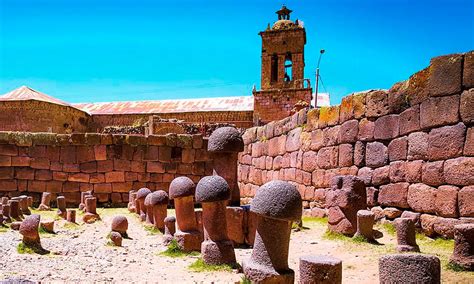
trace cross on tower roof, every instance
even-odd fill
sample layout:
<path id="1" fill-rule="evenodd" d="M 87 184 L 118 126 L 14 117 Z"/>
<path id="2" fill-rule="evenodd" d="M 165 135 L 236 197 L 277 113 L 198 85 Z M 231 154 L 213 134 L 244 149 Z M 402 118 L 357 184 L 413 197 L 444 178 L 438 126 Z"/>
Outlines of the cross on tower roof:
<path id="1" fill-rule="evenodd" d="M 276 14 L 278 14 L 278 19 L 280 20 L 284 19 L 285 20 L 289 20 L 292 10 L 288 9 L 285 5 L 282 5 L 282 8 L 280 10 L 276 11 Z"/>

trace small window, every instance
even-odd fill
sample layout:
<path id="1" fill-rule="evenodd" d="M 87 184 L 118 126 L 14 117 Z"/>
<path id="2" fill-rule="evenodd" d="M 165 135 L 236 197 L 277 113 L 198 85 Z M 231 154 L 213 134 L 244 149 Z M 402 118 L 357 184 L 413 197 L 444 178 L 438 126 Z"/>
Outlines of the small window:
<path id="1" fill-rule="evenodd" d="M 292 80 L 292 63 L 291 54 L 289 54 L 286 56 L 285 63 L 285 72 L 284 81 L 287 82 L 291 82 Z"/>

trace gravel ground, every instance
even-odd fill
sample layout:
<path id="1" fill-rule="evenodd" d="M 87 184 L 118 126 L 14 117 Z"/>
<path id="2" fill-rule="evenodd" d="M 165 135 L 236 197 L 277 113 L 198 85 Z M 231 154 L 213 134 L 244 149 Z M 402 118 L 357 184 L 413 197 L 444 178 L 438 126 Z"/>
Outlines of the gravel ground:
<path id="1" fill-rule="evenodd" d="M 0 232 L 0 279 L 22 279 L 45 282 L 127 282 L 216 283 L 239 283 L 244 274 L 233 272 L 191 272 L 187 267 L 200 256 L 190 256 L 182 258 L 172 258 L 159 255 L 160 252 L 166 249 L 161 243 L 161 235 L 155 235 L 146 230 L 134 215 L 129 213 L 124 209 L 98 209 L 103 220 L 92 225 L 80 224 L 75 227 L 65 226 L 65 221 L 57 221 L 55 225 L 56 235 L 40 234 L 43 247 L 51 251 L 50 255 L 18 254 L 16 248 L 21 239 L 21 235 L 15 231 Z M 298 260 L 301 255 L 312 254 L 332 255 L 343 260 L 343 283 L 378 283 L 378 259 L 381 255 L 394 252 L 395 237 L 386 233 L 380 241 L 381 245 L 358 244 L 346 239 L 328 239 L 323 237 L 325 226 L 322 222 L 309 221 L 304 224 L 310 229 L 292 233 L 289 264 L 296 272 L 296 281 L 298 277 Z M 106 237 L 110 230 L 111 219 L 116 214 L 126 215 L 129 221 L 129 239 L 124 239 L 122 248 L 108 246 Z M 423 252 L 437 253 L 444 265 L 452 249 L 452 242 L 446 242 L 441 246 L 434 246 L 434 242 L 428 238 L 418 241 Z M 474 273 L 448 271 L 443 268 L 442 275 L 444 283 L 474 283 Z M 236 255 L 239 263 L 250 256 L 251 249 L 236 249 Z M 54 218 L 54 211 L 42 213 L 42 219 Z"/>

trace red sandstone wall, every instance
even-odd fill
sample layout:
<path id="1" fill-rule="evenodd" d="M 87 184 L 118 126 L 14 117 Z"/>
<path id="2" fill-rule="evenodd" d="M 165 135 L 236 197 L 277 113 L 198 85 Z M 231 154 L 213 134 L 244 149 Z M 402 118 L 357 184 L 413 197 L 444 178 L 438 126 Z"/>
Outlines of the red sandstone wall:
<path id="1" fill-rule="evenodd" d="M 239 157 L 239 185 L 242 197 L 253 197 L 259 186 L 273 179 L 286 180 L 296 184 L 305 201 L 305 207 L 317 208 L 306 212 L 320 214 L 325 202 L 325 193 L 334 175 L 357 175 L 365 181 L 368 191 L 368 204 L 372 207 L 380 206 L 377 212 L 391 218 L 398 216 L 404 211 L 421 212 L 421 225 L 427 234 L 452 237 L 454 224 L 474 221 L 474 149 L 474 52 L 435 57 L 428 68 L 417 73 L 404 82 L 396 84 L 388 91 L 373 91 L 352 95 L 344 98 L 341 105 L 299 112 L 291 117 L 262 126 L 248 129 L 244 134 L 245 150 Z"/>
<path id="2" fill-rule="evenodd" d="M 67 135 L 63 134 L 0 132 L 0 196 L 15 196 L 26 192 L 38 201 L 42 192 L 48 191 L 66 196 L 68 204 L 79 204 L 80 192 L 94 190 L 99 202 L 123 203 L 128 201 L 128 192 L 132 189 L 138 189 L 145 186 L 153 190 L 161 189 L 168 191 L 170 182 L 177 176 L 187 176 L 197 183 L 202 176 L 211 174 L 213 164 L 207 152 L 207 140 L 200 135 L 167 135 L 146 137 L 137 135 L 107 135 L 91 133 Z"/>
<path id="3" fill-rule="evenodd" d="M 40 101 L 30 100 L 28 101 L 0 101 L 0 131 L 17 131 L 40 132 L 67 133 L 67 131 L 87 133 L 90 116 L 84 112 L 70 107 Z M 66 123 L 69 127 L 65 127 Z"/>

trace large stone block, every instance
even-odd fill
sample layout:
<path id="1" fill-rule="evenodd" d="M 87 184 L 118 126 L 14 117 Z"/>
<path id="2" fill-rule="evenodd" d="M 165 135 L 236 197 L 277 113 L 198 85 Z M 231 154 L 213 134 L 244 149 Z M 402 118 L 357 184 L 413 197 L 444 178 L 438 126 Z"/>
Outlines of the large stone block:
<path id="1" fill-rule="evenodd" d="M 324 134 L 323 130 L 319 129 L 318 129 L 311 132 L 311 140 L 310 149 L 314 151 L 317 151 L 323 147 L 324 147 Z"/>
<path id="2" fill-rule="evenodd" d="M 472 127 L 467 130 L 465 143 L 464 144 L 464 148 L 463 152 L 465 156 L 474 156 L 474 127 Z M 12 160 L 12 165 L 13 163 L 13 158 Z"/>
<path id="3" fill-rule="evenodd" d="M 280 135 L 282 136 L 275 137 L 268 140 L 268 155 L 272 157 L 285 154 L 286 150 L 286 145 L 287 137 L 284 135 Z"/>
<path id="4" fill-rule="evenodd" d="M 407 159 L 410 160 L 417 160 L 419 159 L 424 160 L 428 159 L 429 137 L 428 133 L 422 132 L 417 132 L 409 134 L 408 139 L 408 150 Z"/>
<path id="5" fill-rule="evenodd" d="M 420 109 L 419 105 L 416 105 L 412 107 L 407 109 L 401 113 L 400 112 L 399 121 L 399 134 L 402 135 L 408 134 L 412 132 L 420 130 Z"/>
<path id="6" fill-rule="evenodd" d="M 462 87 L 462 82 L 463 56 L 460 54 L 451 54 L 432 58 L 430 65 L 430 75 L 428 81 L 428 89 L 430 96 L 442 96 L 459 93 Z"/>
<path id="7" fill-rule="evenodd" d="M 352 145 L 350 144 L 343 144 L 339 145 L 339 154 L 338 152 L 339 160 L 339 167 L 349 167 L 353 165 L 353 160 L 354 150 Z"/>
<path id="8" fill-rule="evenodd" d="M 445 182 L 443 170 L 444 161 L 437 161 L 433 162 L 428 162 L 423 164 L 422 175 L 422 182 L 428 185 L 434 186 L 438 186 L 444 184 Z"/>
<path id="9" fill-rule="evenodd" d="M 359 93 L 352 95 L 353 99 L 352 98 L 353 110 L 354 118 L 359 119 L 365 116 L 366 108 L 366 97 L 367 93 Z"/>
<path id="10" fill-rule="evenodd" d="M 245 233 L 244 220 L 245 212 L 243 208 L 239 207 L 226 207 L 226 212 L 227 234 L 232 243 L 236 246 L 241 245 L 245 243 Z"/>
<path id="11" fill-rule="evenodd" d="M 455 123 L 459 121 L 459 111 L 460 95 L 452 95 L 454 96 L 440 97 L 432 97 L 425 101 L 421 103 L 420 110 L 420 125 L 422 129 L 432 128 L 433 127 L 446 125 Z"/>
<path id="12" fill-rule="evenodd" d="M 359 141 L 358 140 L 355 144 L 354 149 L 354 165 L 361 167 L 365 165 L 365 149 L 366 147 L 364 143 Z"/>
<path id="13" fill-rule="evenodd" d="M 458 194 L 459 188 L 455 186 L 443 185 L 438 188 L 436 192 L 435 202 L 436 214 L 443 217 L 451 217 L 455 218 L 458 217 Z"/>
<path id="14" fill-rule="evenodd" d="M 358 139 L 362 141 L 372 141 L 374 138 L 375 124 L 376 123 L 372 121 L 365 118 L 361 120 L 360 120 L 359 124 Z"/>
<path id="15" fill-rule="evenodd" d="M 303 162 L 302 167 L 304 171 L 312 172 L 318 168 L 317 161 L 317 157 L 318 153 L 313 151 L 308 151 L 303 153 Z"/>
<path id="16" fill-rule="evenodd" d="M 317 162 L 319 167 L 323 169 L 325 169 L 336 168 L 338 164 L 338 148 L 339 147 L 336 146 L 332 147 L 327 147 L 323 148 L 318 151 Z"/>
<path id="17" fill-rule="evenodd" d="M 465 53 L 464 56 L 463 78 L 463 86 L 465 89 L 474 88 L 474 51 L 470 51 Z"/>
<path id="18" fill-rule="evenodd" d="M 381 90 L 377 90 L 379 91 L 373 91 L 367 94 L 366 101 L 366 116 L 369 117 L 379 117 L 388 114 L 390 110 L 388 97 L 386 92 Z"/>
<path id="19" fill-rule="evenodd" d="M 461 185 L 461 186 L 474 184 L 474 157 L 461 157 L 453 159 L 446 160 L 444 164 L 444 176 L 447 183 L 455 185 Z"/>
<path id="20" fill-rule="evenodd" d="M 340 110 L 339 106 L 331 106 L 329 107 L 322 107 L 320 108 L 319 119 L 319 128 L 323 128 L 327 126 L 333 126 L 338 124 L 339 122 L 339 110 Z"/>
<path id="21" fill-rule="evenodd" d="M 301 127 L 297 127 L 289 132 L 286 141 L 286 151 L 289 152 L 295 151 L 299 150 L 301 145 L 300 140 L 300 136 L 302 129 Z"/>
<path id="22" fill-rule="evenodd" d="M 378 142 L 371 142 L 366 144 L 366 153 L 365 162 L 367 166 L 372 167 L 378 167 L 386 165 L 388 161 L 388 150 L 386 146 L 382 143 Z"/>
<path id="23" fill-rule="evenodd" d="M 416 182 L 420 182 L 422 179 L 422 169 L 423 163 L 420 159 L 416 161 L 398 161 L 390 163 L 390 178 L 391 182 L 399 182 L 406 181 L 411 183 Z"/>
<path id="24" fill-rule="evenodd" d="M 381 205 L 388 206 L 393 206 L 401 208 L 408 208 L 410 207 L 407 201 L 409 183 L 404 182 L 398 183 L 385 185 L 381 186 L 379 193 L 378 200 Z"/>
<path id="25" fill-rule="evenodd" d="M 375 122 L 374 138 L 383 140 L 392 139 L 398 136 L 399 134 L 399 115 L 398 115 L 392 114 L 394 115 L 389 115 L 383 116 L 377 119 Z"/>
<path id="26" fill-rule="evenodd" d="M 428 213 L 435 213 L 436 211 L 435 203 L 436 197 L 436 188 L 431 187 L 427 185 L 420 183 L 416 183 L 418 184 L 413 184 L 409 186 L 407 200 L 409 205 L 414 211 Z"/>
<path id="27" fill-rule="evenodd" d="M 353 95 L 348 95 L 350 96 L 343 97 L 340 106 L 340 112 L 339 117 L 340 123 L 343 123 L 354 118 L 354 116 Z"/>
<path id="28" fill-rule="evenodd" d="M 325 128 L 323 131 L 323 140 L 324 146 L 333 146 L 339 144 L 339 135 L 341 126 L 337 125 L 339 126 L 329 127 Z"/>
<path id="29" fill-rule="evenodd" d="M 352 143 L 357 141 L 358 134 L 358 130 L 359 122 L 356 120 L 351 120 L 343 123 L 340 129 L 339 134 L 339 143 Z"/>
<path id="30" fill-rule="evenodd" d="M 428 151 L 428 158 L 431 160 L 439 160 L 453 158 L 462 155 L 464 144 L 464 140 L 466 129 L 465 125 L 463 123 L 459 123 L 452 126 L 446 126 L 434 129 L 431 130 L 428 137 L 428 142 L 429 146 Z"/>
<path id="31" fill-rule="evenodd" d="M 377 186 L 379 185 L 386 184 L 390 182 L 390 175 L 389 177 L 390 172 L 390 168 L 389 166 L 385 166 L 383 167 L 377 168 L 373 171 L 372 180 L 372 184 Z"/>
<path id="32" fill-rule="evenodd" d="M 404 160 L 407 158 L 408 148 L 408 141 L 407 137 L 401 137 L 391 141 L 388 146 L 388 150 L 389 160 L 391 161 Z"/>
<path id="33" fill-rule="evenodd" d="M 474 123 L 474 88 L 473 88 L 469 90 L 465 90 L 461 95 L 460 104 L 460 113 L 462 121 L 466 123 Z"/>
<path id="34" fill-rule="evenodd" d="M 462 217 L 474 217 L 474 187 L 472 184 L 471 186 L 467 186 L 461 189 L 458 194 L 458 200 L 459 212 Z"/>
<path id="35" fill-rule="evenodd" d="M 368 167 L 363 167 L 358 170 L 357 176 L 367 185 L 371 185 L 372 183 L 372 179 L 374 172 L 374 171 L 372 168 Z"/>

